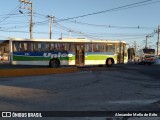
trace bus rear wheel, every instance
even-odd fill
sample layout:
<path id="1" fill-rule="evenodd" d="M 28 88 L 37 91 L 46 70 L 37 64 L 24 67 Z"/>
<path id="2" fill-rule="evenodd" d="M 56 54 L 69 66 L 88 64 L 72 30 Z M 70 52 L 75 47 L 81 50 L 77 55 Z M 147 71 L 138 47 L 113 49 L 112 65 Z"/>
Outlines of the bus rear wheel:
<path id="1" fill-rule="evenodd" d="M 50 60 L 49 66 L 53 68 L 58 68 L 60 65 L 60 61 L 57 59 L 54 59 Z"/>
<path id="2" fill-rule="evenodd" d="M 107 67 L 111 67 L 113 64 L 113 60 L 109 58 L 108 60 L 107 58 L 106 65 Z"/>

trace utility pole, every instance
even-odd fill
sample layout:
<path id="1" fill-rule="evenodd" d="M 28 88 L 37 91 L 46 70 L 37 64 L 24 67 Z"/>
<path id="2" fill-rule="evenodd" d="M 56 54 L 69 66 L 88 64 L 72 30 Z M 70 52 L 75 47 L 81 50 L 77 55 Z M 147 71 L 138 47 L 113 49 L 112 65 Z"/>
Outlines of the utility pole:
<path id="1" fill-rule="evenodd" d="M 136 41 L 134 41 L 133 46 L 134 50 L 137 51 L 137 45 Z"/>
<path id="2" fill-rule="evenodd" d="M 145 48 L 148 48 L 148 37 L 150 36 L 146 35 L 146 41 Z"/>
<path id="3" fill-rule="evenodd" d="M 61 33 L 61 40 L 63 36 L 62 33 L 61 31 Z"/>
<path id="4" fill-rule="evenodd" d="M 160 34 L 160 26 L 158 26 L 158 31 L 157 29 L 158 34 L 157 45 L 157 57 L 159 54 L 159 40 L 160 36 L 159 38 Z"/>
<path id="5" fill-rule="evenodd" d="M 146 35 L 146 43 L 145 48 L 148 48 L 148 37 L 152 37 L 152 35 Z"/>
<path id="6" fill-rule="evenodd" d="M 53 27 L 54 16 L 50 15 L 52 16 L 48 16 L 46 17 L 50 18 L 50 25 L 49 34 L 49 38 L 52 39 L 52 25 Z"/>
<path id="7" fill-rule="evenodd" d="M 146 49 L 148 45 L 147 44 L 148 41 L 147 40 L 148 36 L 146 36 L 146 42 L 145 47 Z"/>
<path id="8" fill-rule="evenodd" d="M 72 30 L 69 30 L 69 35 L 71 39 L 72 34 Z"/>
<path id="9" fill-rule="evenodd" d="M 30 7 L 26 8 L 25 6 L 21 6 L 20 8 L 25 9 L 30 11 L 30 25 L 29 29 L 30 33 L 30 39 L 34 38 L 33 37 L 33 7 L 32 2 L 25 0 L 21 0 L 19 1 L 25 4 L 30 5 Z"/>

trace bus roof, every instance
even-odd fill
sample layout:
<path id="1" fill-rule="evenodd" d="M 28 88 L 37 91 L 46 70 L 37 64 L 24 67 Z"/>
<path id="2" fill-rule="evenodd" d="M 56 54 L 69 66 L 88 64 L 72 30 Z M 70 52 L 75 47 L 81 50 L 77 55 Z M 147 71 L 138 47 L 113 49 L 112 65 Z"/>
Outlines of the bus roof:
<path id="1" fill-rule="evenodd" d="M 43 41 L 50 42 L 75 42 L 80 43 L 78 42 L 87 43 L 91 43 L 89 42 L 96 43 L 127 43 L 125 41 L 111 40 L 90 40 L 83 38 L 70 38 L 56 39 L 31 39 L 17 38 L 10 38 L 10 40 L 15 41 L 36 41 L 45 42 Z"/>
<path id="2" fill-rule="evenodd" d="M 0 43 L 7 42 L 9 40 L 0 40 Z"/>

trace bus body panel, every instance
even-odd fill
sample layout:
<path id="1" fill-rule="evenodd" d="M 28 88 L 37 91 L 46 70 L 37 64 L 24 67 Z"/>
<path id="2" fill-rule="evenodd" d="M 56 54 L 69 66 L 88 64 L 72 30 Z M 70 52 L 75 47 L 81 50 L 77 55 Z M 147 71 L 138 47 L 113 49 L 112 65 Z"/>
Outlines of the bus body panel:
<path id="1" fill-rule="evenodd" d="M 29 65 L 48 65 L 48 61 L 53 58 L 58 58 L 60 61 L 61 65 L 75 65 L 75 53 L 73 52 L 69 52 L 71 53 L 65 52 L 61 53 L 61 52 L 56 53 L 52 52 L 13 52 L 13 60 L 12 64 Z M 106 52 L 86 52 L 85 55 L 85 65 L 105 65 L 106 63 L 107 58 L 113 58 L 115 63 L 117 63 L 116 58 L 118 57 L 112 53 Z"/>

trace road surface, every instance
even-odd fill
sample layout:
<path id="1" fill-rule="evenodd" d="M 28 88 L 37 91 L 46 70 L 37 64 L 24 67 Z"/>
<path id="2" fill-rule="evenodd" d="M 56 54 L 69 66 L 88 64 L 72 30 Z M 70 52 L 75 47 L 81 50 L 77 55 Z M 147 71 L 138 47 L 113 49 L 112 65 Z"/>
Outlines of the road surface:
<path id="1" fill-rule="evenodd" d="M 75 73 L 59 74 L 48 75 L 40 76 L 35 76 L 4 78 L 0 78 L 0 111 L 160 111 L 160 65 L 141 65 L 127 64 L 125 65 L 117 65 L 108 68 L 104 67 L 96 68 L 80 68 L 80 71 Z M 85 117 L 84 120 L 94 120 L 101 119 L 105 120 L 107 117 L 97 118 L 93 118 Z M 76 118 L 64 118 L 70 120 L 74 119 Z M 154 117 L 153 120 L 159 119 L 158 117 Z M 58 120 L 64 119 L 63 118 L 58 118 Z M 76 119 L 81 120 L 80 117 Z M 53 120 L 54 118 L 49 118 Z M 130 120 L 132 118 L 127 118 Z"/>

